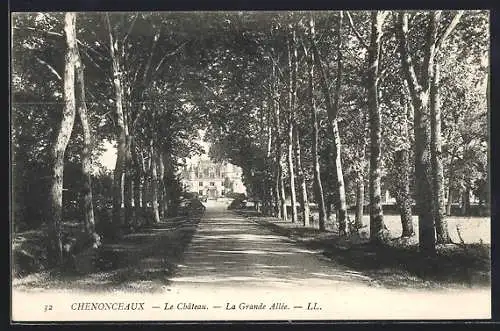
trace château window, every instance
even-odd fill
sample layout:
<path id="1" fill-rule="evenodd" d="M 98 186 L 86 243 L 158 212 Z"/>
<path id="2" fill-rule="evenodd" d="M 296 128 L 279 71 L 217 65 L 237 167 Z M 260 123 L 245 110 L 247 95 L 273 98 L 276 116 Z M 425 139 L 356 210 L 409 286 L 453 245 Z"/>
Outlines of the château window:
<path id="1" fill-rule="evenodd" d="M 199 186 L 203 186 L 203 182 L 199 182 Z"/>
<path id="2" fill-rule="evenodd" d="M 215 186 L 215 182 L 210 182 L 210 186 Z"/>

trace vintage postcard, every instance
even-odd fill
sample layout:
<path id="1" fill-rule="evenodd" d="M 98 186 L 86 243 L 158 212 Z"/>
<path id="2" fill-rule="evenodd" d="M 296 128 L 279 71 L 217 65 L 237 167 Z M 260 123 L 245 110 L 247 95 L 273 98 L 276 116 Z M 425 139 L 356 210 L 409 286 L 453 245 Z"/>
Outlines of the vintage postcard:
<path id="1" fill-rule="evenodd" d="M 484 10 L 360 11 L 54 12 L 15 12 L 11 14 L 11 228 L 12 322 L 100 321 L 381 320 L 491 319 L 491 290 L 489 134 L 489 12 Z"/>

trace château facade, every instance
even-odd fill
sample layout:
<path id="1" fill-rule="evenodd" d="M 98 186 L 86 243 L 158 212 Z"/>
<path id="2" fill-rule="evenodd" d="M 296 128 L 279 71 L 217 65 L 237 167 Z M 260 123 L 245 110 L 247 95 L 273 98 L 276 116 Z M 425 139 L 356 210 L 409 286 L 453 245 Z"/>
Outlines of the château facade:
<path id="1" fill-rule="evenodd" d="M 215 163 L 208 159 L 201 159 L 196 162 L 187 165 L 182 169 L 181 176 L 181 181 L 184 188 L 187 192 L 195 193 L 206 196 L 210 199 L 214 199 L 225 196 L 229 193 L 246 193 L 246 189 L 242 181 L 241 176 L 242 172 L 240 167 L 227 163 Z"/>

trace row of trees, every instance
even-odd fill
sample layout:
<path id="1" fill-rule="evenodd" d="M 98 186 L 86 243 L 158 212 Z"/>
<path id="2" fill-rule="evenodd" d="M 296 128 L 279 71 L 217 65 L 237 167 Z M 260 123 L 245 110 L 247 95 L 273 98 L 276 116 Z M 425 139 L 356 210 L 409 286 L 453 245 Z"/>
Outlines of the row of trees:
<path id="1" fill-rule="evenodd" d="M 371 237 L 379 241 L 384 231 L 380 190 L 389 189 L 399 202 L 405 236 L 412 235 L 411 208 L 414 195 L 419 217 L 421 248 L 430 253 L 434 250 L 434 225 L 440 242 L 447 242 L 442 193 L 445 187 L 451 197 L 473 192 L 487 200 L 487 97 L 487 14 L 482 12 L 373 12 L 151 13 L 63 13 L 17 14 L 13 17 L 12 122 L 14 223 L 30 229 L 40 225 L 39 218 L 48 226 L 51 265 L 61 264 L 64 237 L 62 231 L 71 200 L 81 201 L 76 217 L 94 243 L 99 240 L 97 235 L 116 236 L 126 229 L 145 222 L 158 222 L 166 213 L 175 212 L 175 200 L 179 193 L 177 170 L 183 159 L 201 151 L 195 140 L 199 130 L 208 128 L 212 157 L 227 160 L 243 168 L 244 180 L 250 192 L 262 200 L 265 212 L 309 225 L 309 203 L 314 200 L 319 207 L 319 227 L 324 230 L 327 216 L 335 212 L 341 233 L 347 233 L 347 206 L 357 200 L 356 227 L 361 226 L 365 188 L 369 187 Z M 105 140 L 116 141 L 117 158 L 112 178 L 92 174 Z M 104 223 L 102 200 L 111 201 L 111 221 L 108 231 L 95 230 Z M 74 190 L 76 199 L 69 199 L 69 190 Z M 291 199 L 291 211 L 286 209 L 286 200 Z"/>
<path id="2" fill-rule="evenodd" d="M 257 53 L 241 59 L 240 69 L 230 75 L 243 77 L 247 86 L 259 85 L 242 97 L 242 90 L 231 85 L 221 86 L 228 97 L 224 100 L 233 110 L 221 104 L 221 122 L 214 121 L 211 133 L 213 157 L 229 159 L 243 168 L 246 182 L 253 194 L 263 201 L 263 212 L 309 226 L 310 219 L 309 201 L 317 202 L 320 229 L 324 229 L 332 205 L 335 210 L 337 226 L 341 235 L 348 232 L 347 212 L 349 195 L 355 195 L 356 215 L 353 230 L 361 228 L 366 187 L 368 191 L 371 240 L 380 241 L 385 235 L 381 193 L 383 185 L 397 198 L 404 236 L 414 236 L 412 217 L 413 201 L 418 219 L 420 249 L 426 254 L 434 254 L 436 243 L 445 244 L 450 242 L 445 215 L 445 187 L 448 192 L 448 208 L 458 192 L 468 198 L 472 187 L 483 191 L 488 180 L 487 161 L 487 53 L 488 49 L 487 14 L 480 12 L 395 12 L 381 11 L 349 13 L 341 11 L 327 14 L 296 13 L 276 14 L 264 22 L 252 15 L 240 16 L 238 21 L 250 26 L 245 43 L 253 46 Z M 285 207 L 288 198 L 291 206 L 290 211 Z"/>
<path id="3" fill-rule="evenodd" d="M 102 235 L 107 239 L 120 236 L 123 232 L 141 225 L 156 222 L 169 213 L 175 213 L 175 206 L 180 194 L 180 185 L 177 171 L 182 159 L 199 152 L 201 147 L 194 141 L 203 125 L 202 114 L 193 102 L 187 102 L 189 92 L 185 78 L 191 74 L 189 62 L 197 63 L 198 58 L 181 56 L 196 48 L 194 40 L 189 41 L 181 34 L 173 34 L 169 29 L 182 19 L 177 17 L 166 20 L 156 14 L 88 14 L 62 13 L 58 14 L 19 14 L 14 17 L 13 28 L 13 164 L 15 223 L 29 229 L 41 224 L 36 218 L 40 217 L 47 228 L 49 265 L 54 266 L 63 264 L 64 243 L 63 223 L 68 221 L 71 200 L 78 202 L 76 217 L 83 225 L 91 244 L 98 244 Z M 116 142 L 117 158 L 110 189 L 106 190 L 106 172 L 93 173 L 105 139 Z M 108 205 L 104 203 L 100 212 L 100 233 L 96 233 L 93 188 L 102 189 L 99 193 L 112 202 L 111 219 L 108 223 Z M 68 186 L 77 194 L 66 194 L 63 204 L 63 192 L 68 193 Z M 92 184 L 92 178 L 101 182 Z M 41 212 L 32 212 L 41 206 Z M 79 170 L 71 171 L 78 164 Z"/>

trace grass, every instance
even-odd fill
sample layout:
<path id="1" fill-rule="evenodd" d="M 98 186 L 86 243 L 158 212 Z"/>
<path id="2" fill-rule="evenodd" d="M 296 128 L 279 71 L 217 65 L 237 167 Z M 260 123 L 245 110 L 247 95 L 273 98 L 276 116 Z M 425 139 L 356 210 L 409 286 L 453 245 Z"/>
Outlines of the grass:
<path id="1" fill-rule="evenodd" d="M 324 233 L 313 227 L 305 228 L 299 224 L 295 224 L 270 217 L 263 217 L 251 211 L 241 211 L 239 212 L 276 233 L 286 236 L 304 247 L 323 251 L 323 254 L 335 262 L 362 273 L 372 278 L 383 286 L 391 288 L 457 288 L 486 287 L 490 286 L 491 254 L 489 242 L 489 237 L 481 238 L 485 233 L 484 228 L 490 225 L 482 218 L 454 218 L 449 221 L 451 231 L 453 225 L 461 227 L 461 235 L 465 238 L 463 244 L 438 245 L 436 255 L 432 257 L 424 257 L 418 250 L 418 239 L 414 238 L 403 240 L 398 235 L 396 220 L 400 218 L 396 216 L 385 217 L 387 227 L 391 232 L 391 240 L 386 244 L 376 244 L 369 241 L 369 232 L 366 227 L 361 231 L 361 235 L 355 234 L 340 238 L 331 223 Z M 483 232 L 476 230 L 483 228 Z"/>
<path id="2" fill-rule="evenodd" d="M 82 290 L 99 291 L 115 290 L 154 291 L 168 283 L 171 276 L 175 271 L 177 264 L 182 260 L 184 251 L 196 230 L 200 217 L 188 217 L 186 218 L 173 218 L 160 223 L 143 228 L 140 232 L 127 234 L 118 240 L 111 242 L 104 243 L 99 249 L 92 268 L 88 268 L 83 272 L 69 272 L 61 269 L 48 270 L 41 268 L 35 271 L 31 270 L 14 275 L 13 285 L 20 289 L 46 288 L 57 289 L 65 289 L 69 288 Z M 19 250 L 21 243 L 28 243 L 23 233 L 18 240 L 18 244 L 15 249 Z M 29 244 L 33 249 L 39 247 L 40 243 L 32 240 Z M 33 237 L 39 237 L 39 233 L 34 232 Z M 155 278 L 156 282 L 148 281 Z"/>

